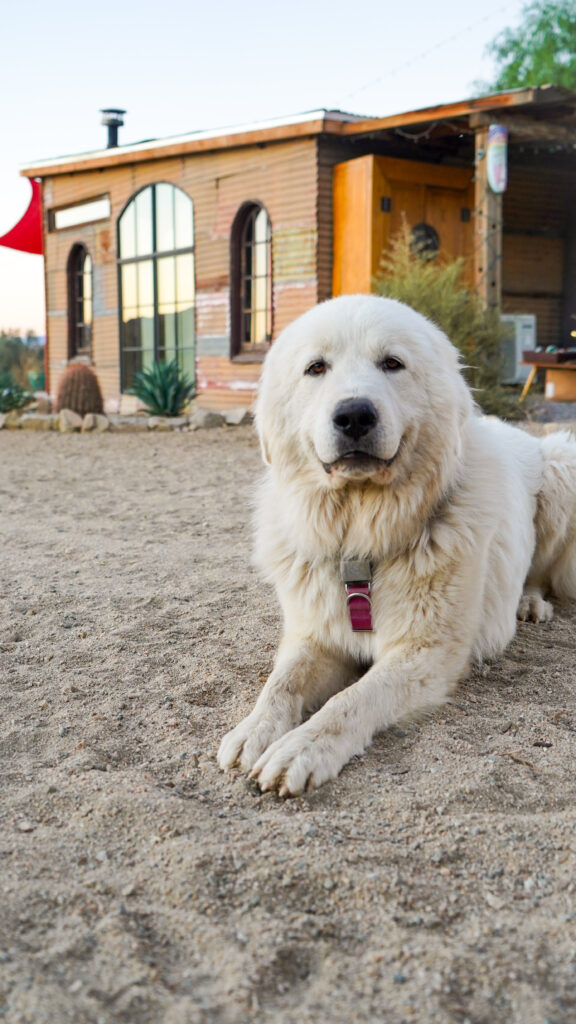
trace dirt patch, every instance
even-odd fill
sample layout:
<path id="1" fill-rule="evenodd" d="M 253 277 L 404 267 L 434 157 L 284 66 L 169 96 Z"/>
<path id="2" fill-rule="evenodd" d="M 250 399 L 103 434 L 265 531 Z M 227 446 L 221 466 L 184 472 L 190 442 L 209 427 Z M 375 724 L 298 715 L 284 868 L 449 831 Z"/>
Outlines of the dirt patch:
<path id="1" fill-rule="evenodd" d="M 259 470 L 259 453 L 250 428 L 175 435 L 76 436 L 1 433 L 0 685 L 2 689 L 0 849 L 0 1013 L 13 1024 L 234 1024 L 244 1021 L 302 1024 L 366 1022 L 572 1024 L 576 1018 L 576 736 L 574 608 L 560 607 L 552 624 L 520 624 L 517 639 L 501 660 L 476 671 L 448 706 L 421 723 L 391 730 L 319 792 L 285 803 L 217 770 L 214 754 L 222 734 L 249 710 L 270 668 L 279 633 L 277 603 L 250 566 L 250 494 Z"/>

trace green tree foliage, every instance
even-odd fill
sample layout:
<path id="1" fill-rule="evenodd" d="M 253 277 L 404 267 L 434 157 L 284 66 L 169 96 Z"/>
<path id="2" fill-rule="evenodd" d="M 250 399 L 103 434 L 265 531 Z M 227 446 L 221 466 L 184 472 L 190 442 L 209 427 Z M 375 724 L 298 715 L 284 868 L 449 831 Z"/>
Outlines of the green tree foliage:
<path id="1" fill-rule="evenodd" d="M 461 353 L 465 377 L 475 393 L 475 399 L 484 412 L 512 419 L 522 418 L 523 414 L 517 402 L 516 394 L 500 386 L 501 368 L 501 343 L 506 333 L 501 323 L 498 309 L 485 309 L 479 297 L 471 291 L 466 282 L 464 259 L 450 260 L 418 250 L 411 241 L 409 229 L 405 224 L 403 231 L 393 240 L 389 251 L 383 256 L 380 273 L 376 279 L 375 286 L 379 294 L 404 302 L 437 324 L 447 335 Z"/>
<path id="2" fill-rule="evenodd" d="M 22 408 L 28 404 L 33 396 L 18 385 L 11 373 L 0 373 L 0 413 L 5 413 Z"/>
<path id="3" fill-rule="evenodd" d="M 576 0 L 533 0 L 522 8 L 522 21 L 518 27 L 505 29 L 487 46 L 487 53 L 496 61 L 496 79 L 490 83 L 477 83 L 485 91 L 503 91 L 516 88 L 550 84 L 576 90 Z"/>
<path id="4" fill-rule="evenodd" d="M 31 374 L 40 374 L 44 368 L 44 349 L 30 332 L 24 340 L 13 331 L 0 331 L 0 375 L 10 375 L 19 386 L 24 389 L 29 387 Z"/>

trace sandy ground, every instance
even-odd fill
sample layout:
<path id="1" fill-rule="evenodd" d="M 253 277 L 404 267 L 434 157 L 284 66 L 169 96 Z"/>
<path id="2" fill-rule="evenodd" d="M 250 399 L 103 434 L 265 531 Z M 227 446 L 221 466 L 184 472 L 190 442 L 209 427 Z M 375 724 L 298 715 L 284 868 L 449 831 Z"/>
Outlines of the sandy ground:
<path id="1" fill-rule="evenodd" d="M 249 497 L 260 459 L 250 428 L 169 435 L 72 435 L 0 432 L 1 545 L 0 680 L 2 686 L 0 848 L 0 1015 L 13 1024 L 183 1024 L 400 1022 L 482 1024 L 572 1024 L 576 1019 L 576 650 L 574 609 L 560 607 L 552 624 L 519 626 L 518 638 L 502 660 L 476 671 L 451 704 L 424 722 L 390 731 L 321 791 L 285 803 L 217 770 L 214 754 L 221 735 L 250 709 L 271 664 L 280 626 L 276 603 L 249 565 Z"/>

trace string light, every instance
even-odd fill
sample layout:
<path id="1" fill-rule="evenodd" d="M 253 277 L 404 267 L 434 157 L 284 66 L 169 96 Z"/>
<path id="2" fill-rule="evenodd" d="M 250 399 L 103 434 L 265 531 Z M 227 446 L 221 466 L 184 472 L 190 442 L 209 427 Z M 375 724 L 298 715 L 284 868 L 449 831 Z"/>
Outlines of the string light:
<path id="1" fill-rule="evenodd" d="M 477 19 L 464 28 L 435 44 L 430 48 L 413 57 L 392 69 L 352 91 L 345 96 L 339 105 L 344 108 L 348 100 L 380 84 L 387 79 L 392 77 L 420 62 L 448 44 L 458 41 L 463 36 L 480 25 L 489 21 L 494 15 L 502 13 L 517 5 L 510 3 L 506 3 Z"/>

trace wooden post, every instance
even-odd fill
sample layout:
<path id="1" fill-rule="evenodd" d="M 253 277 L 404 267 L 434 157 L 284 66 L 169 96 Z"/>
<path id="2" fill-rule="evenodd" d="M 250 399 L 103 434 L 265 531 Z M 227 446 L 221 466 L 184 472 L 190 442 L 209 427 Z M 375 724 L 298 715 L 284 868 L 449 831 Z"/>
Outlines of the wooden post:
<path id="1" fill-rule="evenodd" d="M 486 307 L 499 306 L 501 302 L 502 286 L 502 195 L 493 193 L 487 181 L 487 159 L 488 125 L 483 125 L 475 130 L 475 205 L 474 246 L 474 272 L 475 290 Z"/>

